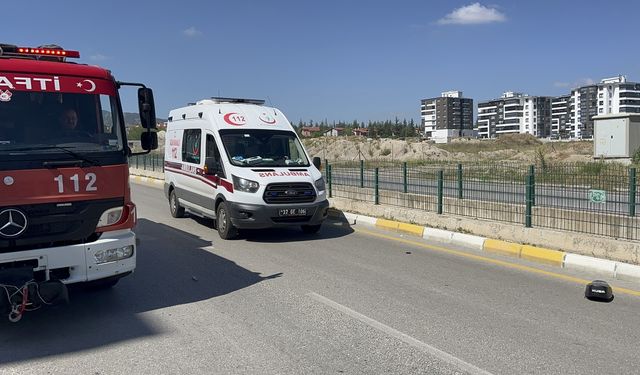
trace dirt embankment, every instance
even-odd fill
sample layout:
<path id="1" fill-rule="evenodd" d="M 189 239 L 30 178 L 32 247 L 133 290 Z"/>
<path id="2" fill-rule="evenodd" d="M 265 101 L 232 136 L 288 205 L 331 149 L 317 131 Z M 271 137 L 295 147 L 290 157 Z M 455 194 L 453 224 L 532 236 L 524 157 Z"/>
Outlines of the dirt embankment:
<path id="1" fill-rule="evenodd" d="M 443 160 L 467 162 L 472 161 L 508 161 L 528 163 L 539 163 L 543 157 L 546 162 L 586 162 L 593 161 L 593 142 L 589 141 L 554 142 L 545 142 L 529 135 L 507 135 L 495 140 L 462 139 L 446 144 L 437 144 L 417 139 L 400 140 L 396 139 L 373 139 L 361 137 L 325 137 L 302 139 L 311 157 L 316 156 L 333 161 L 338 160 L 365 160 L 376 159 L 406 161 L 419 160 Z M 159 147 L 157 153 L 163 153 L 165 132 L 161 130 L 158 134 Z"/>
<path id="2" fill-rule="evenodd" d="M 438 160 L 471 161 L 485 160 L 490 161 L 508 161 L 530 163 L 539 162 L 542 158 L 548 162 L 586 162 L 593 161 L 593 143 L 588 141 L 554 142 L 543 141 L 528 135 L 509 135 L 493 140 L 465 139 L 456 140 L 448 144 L 436 144 L 416 139 L 404 140 L 380 139 L 370 139 L 359 137 L 327 137 L 307 139 L 303 140 L 311 156 L 318 156 L 323 159 L 336 160 L 382 159 L 403 161 L 418 160 Z"/>

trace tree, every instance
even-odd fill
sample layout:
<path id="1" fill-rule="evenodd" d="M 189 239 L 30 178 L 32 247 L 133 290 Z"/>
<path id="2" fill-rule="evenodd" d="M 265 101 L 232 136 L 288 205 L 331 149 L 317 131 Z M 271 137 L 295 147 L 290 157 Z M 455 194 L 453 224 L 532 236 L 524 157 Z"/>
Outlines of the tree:
<path id="1" fill-rule="evenodd" d="M 141 139 L 141 135 L 146 129 L 139 125 L 135 125 L 137 126 L 129 127 L 127 129 L 127 136 L 128 140 L 139 140 Z"/>

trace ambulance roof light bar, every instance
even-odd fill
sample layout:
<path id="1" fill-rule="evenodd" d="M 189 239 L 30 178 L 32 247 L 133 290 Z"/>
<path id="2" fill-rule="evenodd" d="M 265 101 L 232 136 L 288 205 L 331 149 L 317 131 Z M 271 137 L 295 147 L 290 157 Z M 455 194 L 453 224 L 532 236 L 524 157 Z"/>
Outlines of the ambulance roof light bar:
<path id="1" fill-rule="evenodd" d="M 213 97 L 209 98 L 214 102 L 219 103 L 245 103 L 250 104 L 263 105 L 265 102 L 265 100 L 256 99 L 238 98 Z"/>

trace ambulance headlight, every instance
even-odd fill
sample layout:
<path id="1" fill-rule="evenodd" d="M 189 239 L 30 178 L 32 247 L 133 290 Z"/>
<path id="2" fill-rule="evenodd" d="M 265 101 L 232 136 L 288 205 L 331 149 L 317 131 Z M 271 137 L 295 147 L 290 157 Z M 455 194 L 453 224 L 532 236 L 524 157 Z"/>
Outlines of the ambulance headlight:
<path id="1" fill-rule="evenodd" d="M 322 177 L 319 179 L 314 181 L 314 184 L 318 191 L 324 191 L 326 188 L 324 179 Z"/>
<path id="2" fill-rule="evenodd" d="M 254 193 L 259 189 L 259 183 L 254 181 L 232 175 L 233 179 L 233 184 L 235 189 L 241 191 L 245 192 Z"/>
<path id="3" fill-rule="evenodd" d="M 118 261 L 129 258 L 133 256 L 134 248 L 133 244 L 128 246 L 117 248 L 100 250 L 95 253 L 94 257 L 96 264 L 100 264 Z"/>
<path id="4" fill-rule="evenodd" d="M 120 221 L 123 213 L 124 207 L 118 207 L 116 208 L 112 208 L 104 211 L 99 220 L 97 227 L 98 228 L 107 226 L 112 225 Z"/>

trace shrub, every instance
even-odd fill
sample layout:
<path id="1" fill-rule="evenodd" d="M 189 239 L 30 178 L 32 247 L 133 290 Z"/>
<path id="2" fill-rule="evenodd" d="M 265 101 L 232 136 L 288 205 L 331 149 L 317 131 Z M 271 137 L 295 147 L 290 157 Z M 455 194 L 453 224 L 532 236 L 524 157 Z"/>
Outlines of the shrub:
<path id="1" fill-rule="evenodd" d="M 639 148 L 633 153 L 632 158 L 632 163 L 635 164 L 640 164 L 640 148 Z"/>

